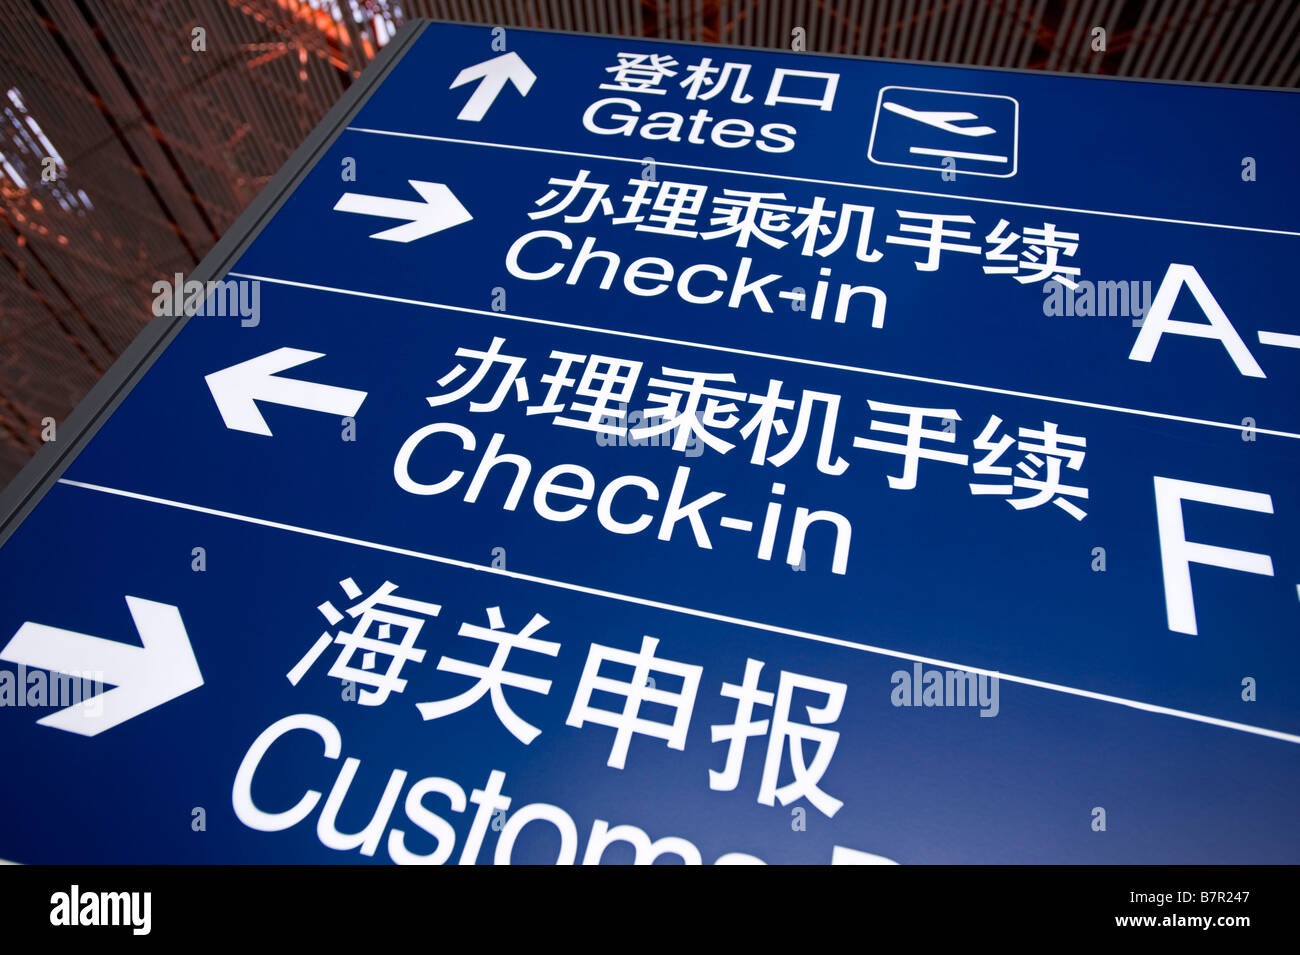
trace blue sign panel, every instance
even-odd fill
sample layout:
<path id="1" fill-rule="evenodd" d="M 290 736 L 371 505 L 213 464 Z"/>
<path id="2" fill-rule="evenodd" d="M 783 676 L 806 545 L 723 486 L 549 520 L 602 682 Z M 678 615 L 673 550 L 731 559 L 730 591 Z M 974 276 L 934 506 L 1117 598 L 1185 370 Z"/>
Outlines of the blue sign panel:
<path id="1" fill-rule="evenodd" d="M 1288 172 L 1300 141 L 1293 94 L 949 68 L 428 23 L 311 156 L 279 206 L 206 284 L 179 276 L 157 283 L 155 309 L 181 326 L 0 548 L 0 755 L 15 772 L 0 796 L 0 855 L 19 862 L 1029 862 L 1300 862 L 1292 795 L 1300 784 L 1300 706 L 1289 677 L 1300 668 L 1299 332 L 1287 266 L 1300 241 L 1300 197 Z"/>

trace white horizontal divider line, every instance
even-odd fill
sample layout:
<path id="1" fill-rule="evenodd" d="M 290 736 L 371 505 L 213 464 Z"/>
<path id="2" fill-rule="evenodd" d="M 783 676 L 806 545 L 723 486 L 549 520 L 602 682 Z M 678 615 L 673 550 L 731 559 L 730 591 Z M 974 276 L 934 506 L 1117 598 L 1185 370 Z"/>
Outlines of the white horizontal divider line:
<path id="1" fill-rule="evenodd" d="M 620 330 L 407 298 L 232 271 L 227 276 L 323 292 L 339 294 L 428 308 L 436 308 L 474 315 L 556 327 L 765 359 L 781 361 L 828 369 L 1029 399 L 1179 422 L 1300 440 L 1299 433 L 1112 405 L 1062 397 L 1023 392 L 976 384 L 888 371 L 819 360 L 743 349 Z"/>
<path id="2" fill-rule="evenodd" d="M 100 485 L 63 478 L 57 483 L 69 486 L 347 544 L 437 563 L 714 621 L 942 668 L 972 673 L 1027 686 L 1123 706 L 1142 711 L 1165 715 L 1292 743 L 1300 743 L 1299 735 L 1088 690 L 871 645 L 849 640 L 606 590 L 569 582 L 479 564 L 333 533 Z"/>
<path id="3" fill-rule="evenodd" d="M 860 183 L 674 162 L 656 159 L 655 166 L 734 175 L 740 175 L 812 184 L 991 204 L 1173 224 L 1300 237 L 1300 231 L 1247 226 L 1070 207 L 1003 199 L 916 190 Z M 643 165 L 643 159 L 521 145 L 489 142 L 354 126 L 348 126 L 347 131 L 369 134 L 574 157 Z M 961 155 L 945 152 L 941 155 Z"/>

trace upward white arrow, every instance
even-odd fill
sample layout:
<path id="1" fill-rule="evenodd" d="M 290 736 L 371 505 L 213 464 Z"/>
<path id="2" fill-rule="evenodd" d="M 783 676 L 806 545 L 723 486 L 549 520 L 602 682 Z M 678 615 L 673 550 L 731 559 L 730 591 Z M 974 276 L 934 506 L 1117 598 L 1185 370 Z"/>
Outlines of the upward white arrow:
<path id="1" fill-rule="evenodd" d="M 476 80 L 482 80 L 458 115 L 457 119 L 476 122 L 482 120 L 488 109 L 508 82 L 513 83 L 522 96 L 526 96 L 537 77 L 515 52 L 510 52 L 462 70 L 448 88 L 453 89 Z"/>
<path id="2" fill-rule="evenodd" d="M 0 653 L 0 659 L 13 663 L 108 683 L 116 687 L 39 719 L 37 723 L 84 736 L 93 736 L 203 685 L 203 679 L 177 607 L 133 596 L 125 597 L 143 645 L 136 646 L 26 621 Z"/>
<path id="3" fill-rule="evenodd" d="M 406 220 L 404 224 L 373 233 L 370 238 L 406 243 L 469 221 L 473 218 L 446 184 L 412 180 L 407 180 L 423 201 L 405 200 L 354 193 L 344 193 L 333 207 L 335 211 Z"/>
<path id="4" fill-rule="evenodd" d="M 301 380 L 278 377 L 276 373 L 322 357 L 322 353 L 287 347 L 283 347 L 207 375 L 205 380 L 226 426 L 231 429 L 269 436 L 273 434 L 255 403 L 261 401 L 332 414 L 339 417 L 355 416 L 366 396 L 366 392 Z"/>

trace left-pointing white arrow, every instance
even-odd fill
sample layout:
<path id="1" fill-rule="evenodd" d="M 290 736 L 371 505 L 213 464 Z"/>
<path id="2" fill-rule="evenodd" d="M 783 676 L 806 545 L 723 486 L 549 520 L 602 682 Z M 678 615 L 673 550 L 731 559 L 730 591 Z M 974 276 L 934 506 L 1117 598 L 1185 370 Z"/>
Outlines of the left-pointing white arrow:
<path id="1" fill-rule="evenodd" d="M 335 211 L 406 220 L 404 224 L 371 234 L 370 238 L 406 243 L 470 221 L 472 217 L 446 184 L 412 180 L 407 180 L 424 201 L 403 200 L 355 193 L 344 193 L 334 206 Z"/>
<path id="2" fill-rule="evenodd" d="M 125 598 L 144 646 L 135 646 L 31 622 L 24 623 L 0 653 L 0 659 L 20 665 L 82 677 L 113 685 L 111 689 L 44 717 L 37 723 L 84 736 L 94 736 L 203 685 L 203 680 L 178 608 L 174 606 L 131 596 Z"/>
<path id="3" fill-rule="evenodd" d="M 322 357 L 322 353 L 287 347 L 284 347 L 207 375 L 205 379 L 227 428 L 268 436 L 273 435 L 255 402 L 262 401 L 346 417 L 355 416 L 366 396 L 367 392 L 294 379 L 278 377 L 277 373 Z"/>

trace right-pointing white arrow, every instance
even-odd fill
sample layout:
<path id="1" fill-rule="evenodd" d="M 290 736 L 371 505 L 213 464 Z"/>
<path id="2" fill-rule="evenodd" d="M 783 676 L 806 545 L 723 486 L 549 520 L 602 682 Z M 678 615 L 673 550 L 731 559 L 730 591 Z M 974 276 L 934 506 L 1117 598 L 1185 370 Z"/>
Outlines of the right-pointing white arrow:
<path id="1" fill-rule="evenodd" d="M 354 193 L 344 193 L 334 206 L 335 211 L 405 220 L 404 224 L 373 233 L 370 238 L 406 243 L 469 221 L 473 218 L 446 184 L 412 180 L 407 180 L 423 201 L 404 200 Z"/>
<path id="2" fill-rule="evenodd" d="M 457 119 L 476 122 L 481 120 L 507 82 L 513 83 L 522 95 L 526 96 L 537 77 L 515 52 L 509 52 L 497 57 L 463 69 L 448 88 L 453 89 L 478 79 L 482 80 L 458 115 Z"/>
<path id="3" fill-rule="evenodd" d="M 205 379 L 227 428 L 268 436 L 272 433 L 255 402 L 261 401 L 327 413 L 340 417 L 355 416 L 366 396 L 366 392 L 301 380 L 278 377 L 277 373 L 322 357 L 322 353 L 288 347 L 284 347 L 207 375 Z"/>
<path id="4" fill-rule="evenodd" d="M 143 646 L 135 646 L 32 622 L 24 622 L 0 654 L 0 659 L 13 663 L 114 684 L 113 688 L 39 719 L 38 724 L 85 736 L 95 736 L 131 718 L 202 686 L 204 682 L 177 607 L 133 596 L 125 597 Z"/>

